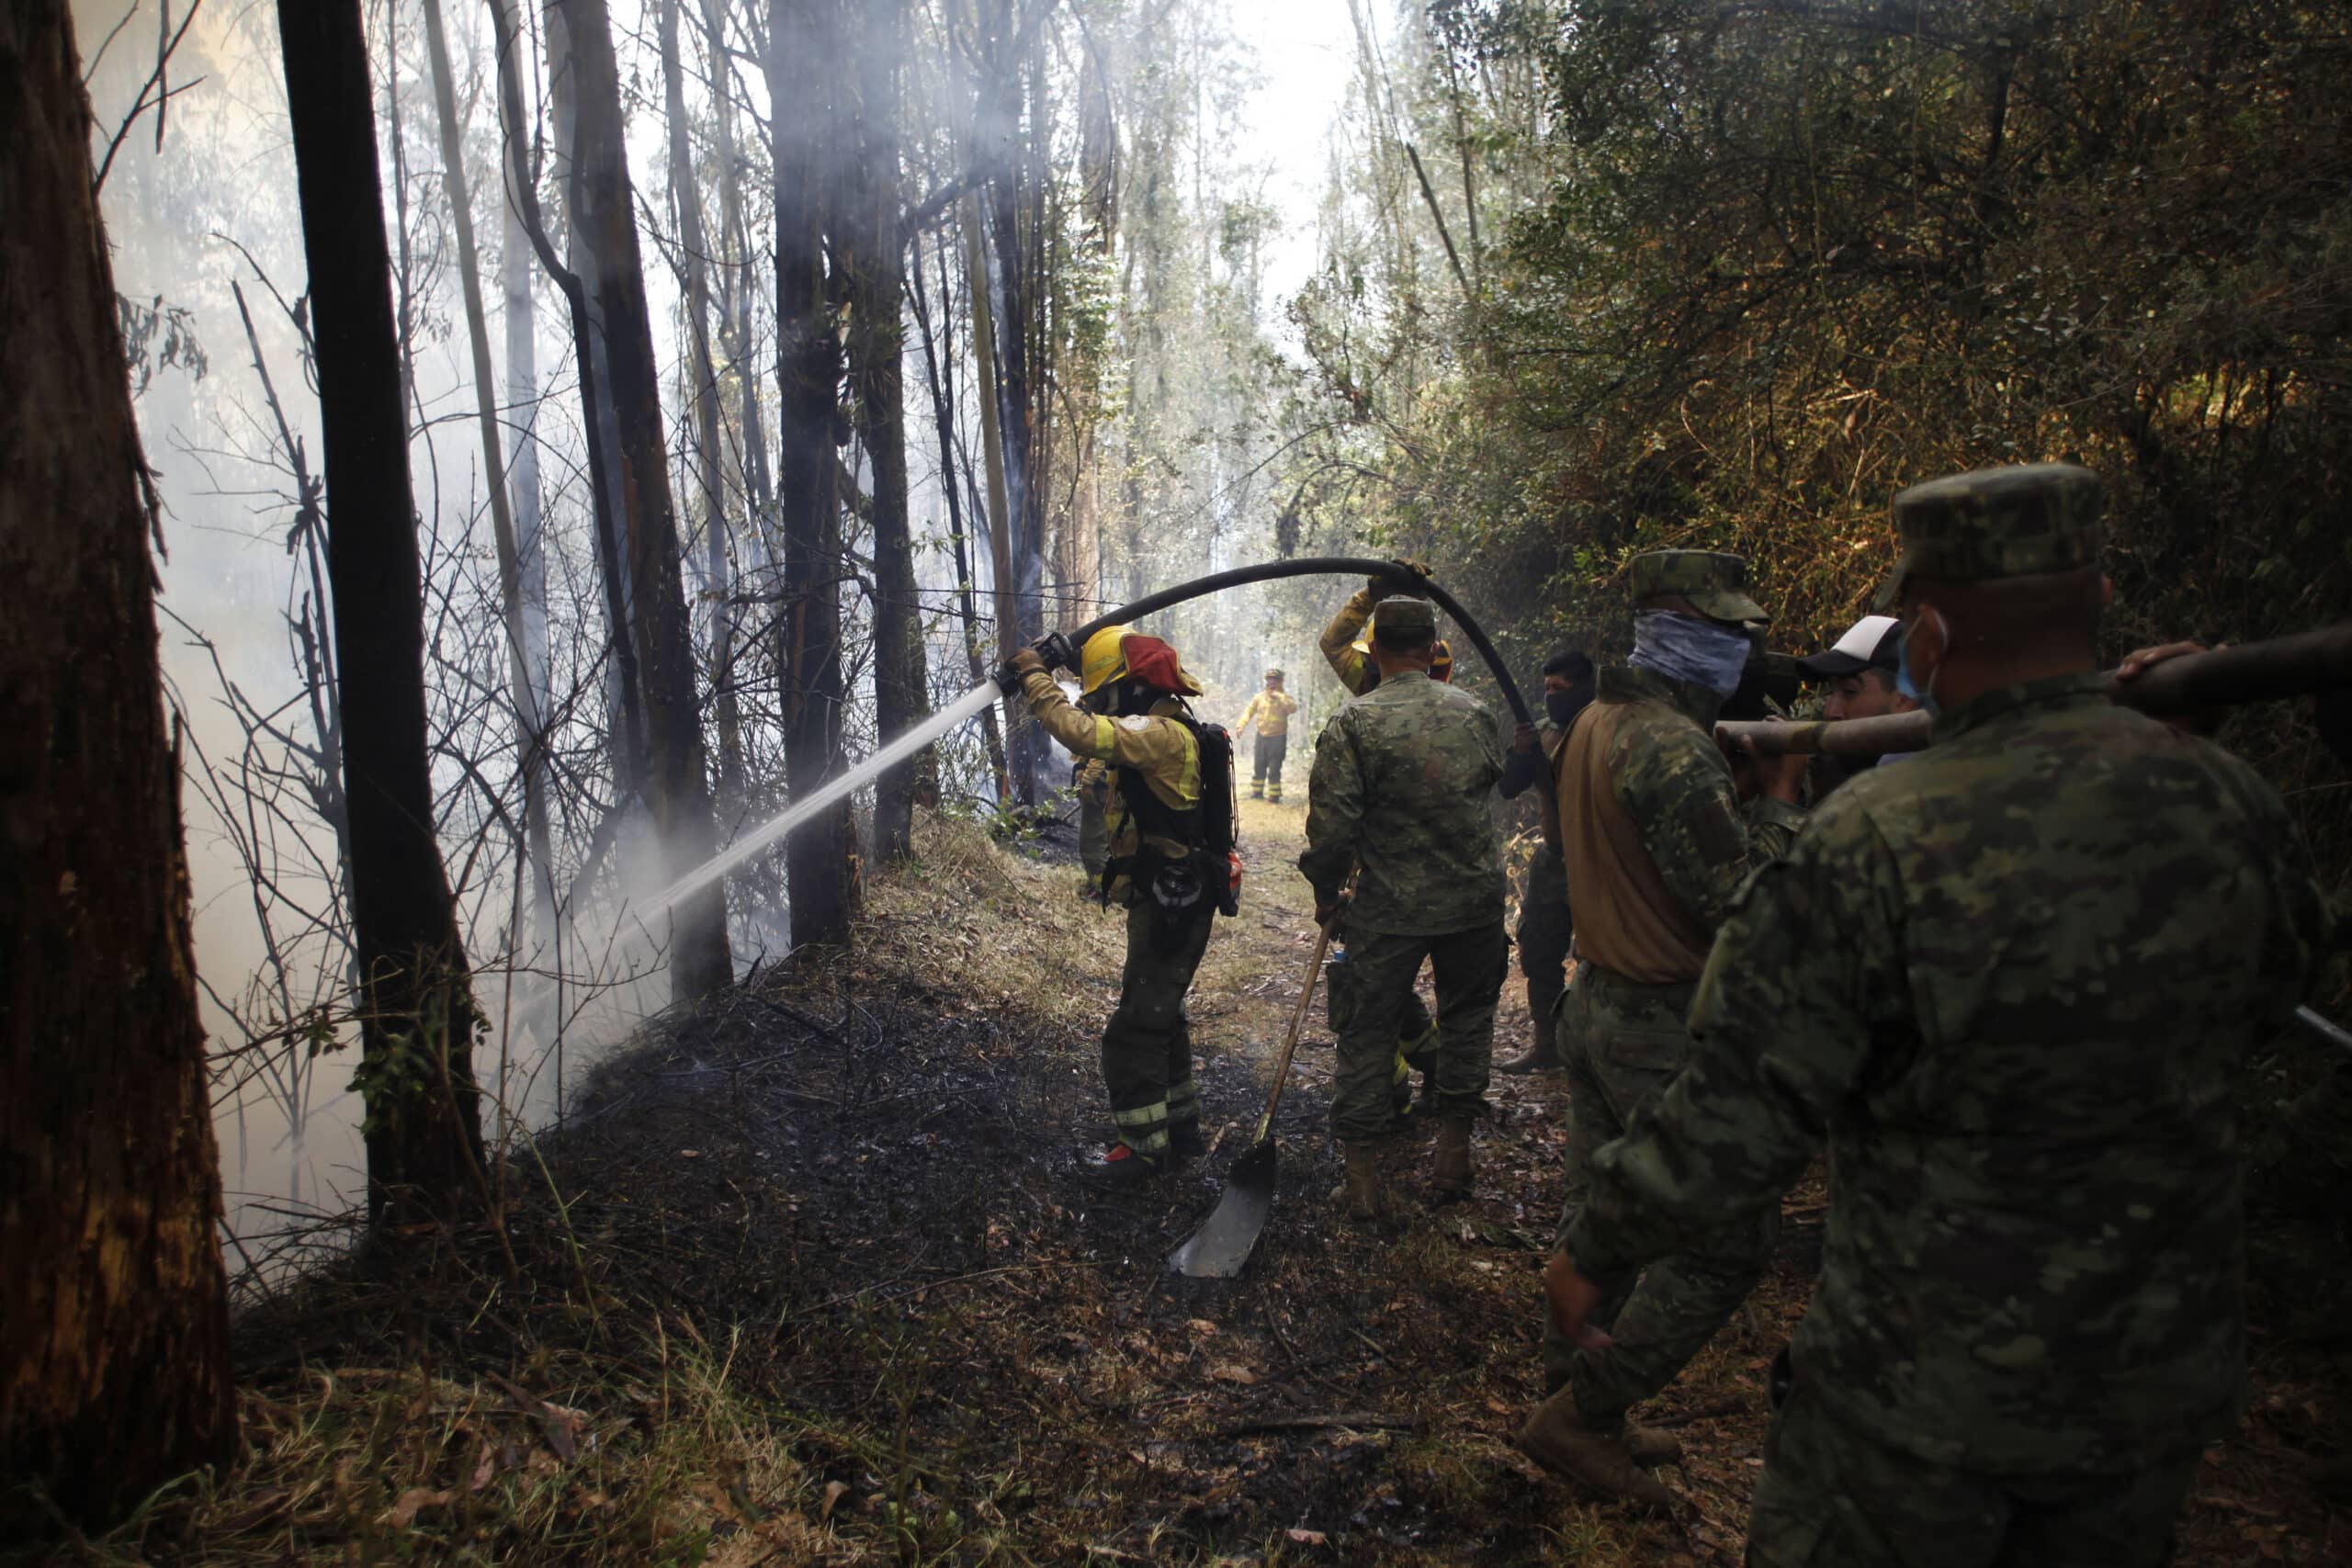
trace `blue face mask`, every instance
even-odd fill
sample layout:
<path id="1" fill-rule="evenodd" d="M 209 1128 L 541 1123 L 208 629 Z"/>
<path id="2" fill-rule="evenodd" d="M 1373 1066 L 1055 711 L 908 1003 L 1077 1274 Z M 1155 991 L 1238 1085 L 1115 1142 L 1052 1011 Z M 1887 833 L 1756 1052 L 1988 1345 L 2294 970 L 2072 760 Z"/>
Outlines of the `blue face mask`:
<path id="1" fill-rule="evenodd" d="M 1629 663 L 1681 682 L 1696 685 L 1724 697 L 1737 690 L 1750 654 L 1751 641 L 1745 630 L 1668 611 L 1647 610 L 1634 613 L 1635 641 Z"/>
<path id="2" fill-rule="evenodd" d="M 1910 657 L 1910 645 L 1917 625 L 1916 619 L 1911 626 L 1905 627 L 1898 648 L 1898 662 L 1896 690 L 1903 696 L 1914 702 L 1932 716 L 1939 712 L 1939 705 L 1929 689 L 1922 689 L 1914 675 Z"/>

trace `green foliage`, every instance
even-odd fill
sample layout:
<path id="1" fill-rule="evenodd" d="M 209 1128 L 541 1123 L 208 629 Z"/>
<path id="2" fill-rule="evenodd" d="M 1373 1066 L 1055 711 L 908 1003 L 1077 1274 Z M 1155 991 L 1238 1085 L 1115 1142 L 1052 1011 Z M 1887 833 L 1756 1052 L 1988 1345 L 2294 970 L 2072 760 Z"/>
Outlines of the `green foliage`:
<path id="1" fill-rule="evenodd" d="M 1978 0 L 1905 7 L 1676 0 L 1449 0 L 1433 17 L 1449 55 L 1419 66 L 1421 138 L 1452 135 L 1437 86 L 1448 58 L 1484 83 L 1467 129 L 1489 186 L 1534 194 L 1484 219 L 1500 235 L 1474 307 L 1436 316 L 1363 245 L 1339 245 L 1303 309 L 1323 394 L 1348 431 L 1330 450 L 1382 476 L 1371 533 L 1426 548 L 1532 652 L 1558 635 L 1622 636 L 1622 562 L 1639 548 L 1697 544 L 1745 552 L 1779 615 L 1775 643 L 1807 651 L 1863 609 L 1892 558 L 1886 504 L 1906 484 L 1984 464 L 2065 457 L 2089 464 L 2109 480 L 2112 651 L 2184 635 L 2244 639 L 2307 627 L 2352 613 L 2352 560 L 2338 520 L 2352 467 L 2352 144 L 2341 134 L 2352 104 L 2336 10 L 2287 0 L 2182 6 L 2148 0 Z M 2352 864 L 2352 799 L 2297 716 L 2278 710 L 2242 718 L 2231 738 L 2294 797 L 2326 866 Z"/>

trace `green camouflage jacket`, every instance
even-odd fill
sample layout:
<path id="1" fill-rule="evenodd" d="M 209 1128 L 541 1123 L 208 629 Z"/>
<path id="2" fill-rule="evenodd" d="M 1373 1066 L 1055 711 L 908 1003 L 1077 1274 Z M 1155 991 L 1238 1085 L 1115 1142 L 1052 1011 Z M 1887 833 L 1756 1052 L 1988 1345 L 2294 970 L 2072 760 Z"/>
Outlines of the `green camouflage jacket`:
<path id="1" fill-rule="evenodd" d="M 1504 878 L 1490 803 L 1504 764 L 1497 728 L 1488 709 L 1465 692 L 1418 676 L 1384 682 L 1370 694 L 1346 702 L 1320 732 L 1310 778 L 1306 851 L 1297 863 L 1322 903 L 1335 898 L 1351 869 L 1362 871 L 1347 921 L 1352 930 L 1405 934 L 1441 934 L 1471 929 L 1503 919 Z"/>
<path id="2" fill-rule="evenodd" d="M 1729 762 L 1711 733 L 1723 699 L 1713 692 L 1644 669 L 1612 665 L 1598 671 L 1593 708 L 1624 705 L 1606 766 L 1624 809 L 1641 829 L 1643 844 L 1668 889 L 1702 929 L 1713 933 L 1728 916 L 1736 895 L 1755 867 L 1784 853 L 1806 818 L 1802 808 L 1764 796 L 1741 805 Z M 1556 776 L 1561 810 L 1575 810 L 1582 782 Z M 1553 751 L 1555 771 L 1566 766 L 1566 746 Z"/>
<path id="3" fill-rule="evenodd" d="M 1596 1156 L 1588 1203 L 1563 1238 L 1580 1272 L 1611 1282 L 1736 1214 L 1778 1201 L 1826 1139 L 1835 1169 L 1821 1277 L 1794 1348 L 1798 1370 L 1829 1407 L 1879 1440 L 1937 1462 L 1990 1473 L 2122 1471 L 2193 1450 L 2225 1427 L 2241 1395 L 2245 1336 L 2236 1073 L 2250 1049 L 2285 1021 L 2311 981 L 2329 920 L 2297 834 L 2276 794 L 2237 759 L 2105 700 L 2096 677 L 2065 677 L 1994 693 L 1943 718 L 1933 747 L 1907 764 L 1859 776 L 1823 806 L 1787 857 L 1760 871 L 1714 947 L 1690 1015 L 1693 1055 L 1662 1100 Z"/>

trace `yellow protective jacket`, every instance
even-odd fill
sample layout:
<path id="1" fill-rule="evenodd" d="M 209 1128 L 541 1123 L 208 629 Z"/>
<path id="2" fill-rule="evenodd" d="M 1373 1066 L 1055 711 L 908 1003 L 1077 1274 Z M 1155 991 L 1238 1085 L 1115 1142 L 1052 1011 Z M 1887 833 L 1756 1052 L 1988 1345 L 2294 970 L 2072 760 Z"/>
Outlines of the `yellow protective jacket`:
<path id="1" fill-rule="evenodd" d="M 1053 739 L 1078 758 L 1104 764 L 1109 771 L 1109 791 L 1105 811 L 1110 859 L 1115 863 L 1135 855 L 1144 840 L 1122 796 L 1126 770 L 1133 770 L 1163 805 L 1179 810 L 1197 807 L 1201 797 L 1199 748 L 1193 733 L 1172 716 L 1186 710 L 1176 698 L 1162 699 L 1148 716 L 1127 716 L 1115 719 L 1090 714 L 1071 705 L 1050 675 L 1035 670 L 1023 676 L 1023 692 L 1034 716 Z M 1110 902 L 1125 906 L 1134 901 L 1130 879 L 1120 875 L 1105 890 Z M 1178 860 L 1191 853 L 1190 845 L 1155 837 L 1152 846 Z"/>
<path id="2" fill-rule="evenodd" d="M 1368 587 L 1357 591 L 1328 624 L 1317 640 L 1321 652 L 1351 695 L 1361 695 L 1377 684 L 1377 670 L 1367 654 L 1352 646 L 1372 617 L 1379 600 Z"/>
<path id="3" fill-rule="evenodd" d="M 1298 710 L 1299 703 L 1285 694 L 1261 689 L 1246 705 L 1236 730 L 1242 735 L 1255 734 L 1269 737 L 1286 735 L 1289 717 Z"/>

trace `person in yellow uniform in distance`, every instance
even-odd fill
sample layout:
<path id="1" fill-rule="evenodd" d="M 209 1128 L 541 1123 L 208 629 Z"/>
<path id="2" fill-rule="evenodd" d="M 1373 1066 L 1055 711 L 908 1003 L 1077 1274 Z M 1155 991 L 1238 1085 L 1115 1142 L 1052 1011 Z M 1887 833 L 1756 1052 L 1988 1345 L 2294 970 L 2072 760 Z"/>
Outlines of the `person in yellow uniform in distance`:
<path id="1" fill-rule="evenodd" d="M 1283 797 L 1282 775 L 1287 750 L 1287 724 L 1300 705 L 1283 691 L 1284 672 L 1278 668 L 1266 671 L 1264 689 L 1251 697 L 1236 727 L 1237 735 L 1251 737 L 1254 742 L 1253 769 L 1250 797 L 1280 804 Z"/>
<path id="2" fill-rule="evenodd" d="M 1168 643 L 1114 626 L 1089 637 L 1080 655 L 1081 705 L 1070 704 L 1034 648 L 1019 650 L 1000 674 L 1000 684 L 1021 692 L 1043 729 L 1074 756 L 1104 764 L 1110 777 L 1104 812 L 1109 853 L 1099 881 L 1105 901 L 1126 909 L 1127 931 L 1120 998 L 1103 1030 L 1100 1050 L 1117 1141 L 1083 1156 L 1082 1168 L 1093 1179 L 1121 1186 L 1139 1186 L 1203 1147 L 1185 997 L 1206 946 L 1217 900 L 1196 862 L 1202 788 L 1200 732 L 1185 699 L 1202 692 Z"/>

